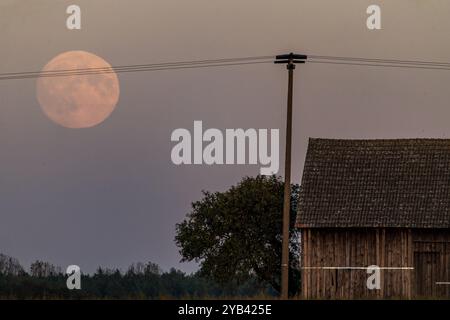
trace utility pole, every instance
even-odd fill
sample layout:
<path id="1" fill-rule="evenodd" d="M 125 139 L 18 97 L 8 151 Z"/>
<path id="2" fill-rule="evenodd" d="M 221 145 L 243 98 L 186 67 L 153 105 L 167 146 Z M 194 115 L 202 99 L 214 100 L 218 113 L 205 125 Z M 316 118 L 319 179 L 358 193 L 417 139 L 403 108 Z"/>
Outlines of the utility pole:
<path id="1" fill-rule="evenodd" d="M 281 279 L 281 299 L 288 299 L 289 264 L 289 242 L 290 212 L 291 182 L 291 157 L 292 135 L 292 114 L 293 92 L 293 72 L 297 63 L 301 64 L 306 62 L 307 56 L 298 54 L 290 53 L 276 56 L 275 64 L 286 64 L 288 71 L 288 88 L 287 109 L 286 132 L 285 162 L 284 191 L 283 216 L 282 243 Z"/>

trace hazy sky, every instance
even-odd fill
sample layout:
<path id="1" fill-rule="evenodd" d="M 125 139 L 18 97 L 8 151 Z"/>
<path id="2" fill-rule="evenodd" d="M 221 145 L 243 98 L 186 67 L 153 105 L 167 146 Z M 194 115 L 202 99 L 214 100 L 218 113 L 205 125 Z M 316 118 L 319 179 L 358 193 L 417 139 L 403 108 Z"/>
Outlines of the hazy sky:
<path id="1" fill-rule="evenodd" d="M 283 138 L 287 73 L 284 66 L 265 64 L 261 65 L 120 74 L 121 94 L 116 110 L 104 123 L 92 128 L 75 130 L 58 126 L 45 117 L 36 99 L 36 79 L 0 82 L 0 252 L 17 257 L 26 268 L 34 259 L 43 259 L 62 266 L 76 264 L 89 273 L 99 265 L 123 268 L 136 261 L 154 261 L 166 269 L 173 266 L 188 271 L 195 270 L 193 265 L 179 264 L 178 250 L 174 244 L 175 224 L 181 221 L 190 208 L 190 203 L 200 198 L 202 189 L 220 191 L 238 182 L 243 175 L 257 175 L 260 166 L 176 166 L 171 163 L 171 132 L 178 127 L 192 129 L 194 120 L 202 120 L 205 128 L 280 128 Z M 446 0 L 400 0 L 394 1 L 324 0 L 185 0 L 95 0 L 0 0 L 0 73 L 38 70 L 59 53 L 70 50 L 85 50 L 100 56 L 112 65 L 143 64 L 175 61 L 270 55 L 293 51 L 306 54 L 442 61 L 450 62 L 449 21 L 450 3 Z M 293 180 L 299 183 L 308 137 L 355 138 L 450 137 L 450 71 L 438 71 L 307 64 L 296 69 L 294 117 Z M 70 31 L 65 28 L 66 6 L 77 3 L 82 8 L 82 31 Z M 370 31 L 365 27 L 366 9 L 369 4 L 380 4 L 382 8 L 382 31 Z"/>

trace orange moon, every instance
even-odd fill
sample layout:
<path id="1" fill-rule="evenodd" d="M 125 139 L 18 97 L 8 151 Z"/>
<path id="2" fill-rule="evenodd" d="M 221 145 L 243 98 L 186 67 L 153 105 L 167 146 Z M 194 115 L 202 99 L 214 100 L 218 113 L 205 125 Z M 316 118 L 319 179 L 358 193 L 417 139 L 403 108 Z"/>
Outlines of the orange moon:
<path id="1" fill-rule="evenodd" d="M 37 98 L 42 109 L 49 119 L 62 126 L 68 128 L 86 128 L 95 126 L 103 122 L 114 110 L 118 101 L 120 93 L 120 87 L 117 75 L 112 69 L 111 65 L 101 58 L 91 53 L 83 51 L 69 51 L 61 54 L 52 59 L 43 69 L 37 81 L 36 88 Z M 108 73 L 85 74 L 81 75 L 45 76 L 47 72 L 53 72 L 83 69 L 90 69 L 92 68 L 105 68 Z"/>

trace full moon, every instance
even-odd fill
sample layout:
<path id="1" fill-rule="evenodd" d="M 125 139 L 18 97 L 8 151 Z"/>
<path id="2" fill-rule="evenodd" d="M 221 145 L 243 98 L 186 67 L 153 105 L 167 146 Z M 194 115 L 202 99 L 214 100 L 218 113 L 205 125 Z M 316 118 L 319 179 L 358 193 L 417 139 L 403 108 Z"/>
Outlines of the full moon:
<path id="1" fill-rule="evenodd" d="M 119 83 L 117 75 L 113 70 L 110 64 L 101 58 L 91 53 L 83 51 L 69 51 L 59 55 L 54 58 L 43 68 L 42 72 L 38 78 L 36 86 L 37 98 L 42 109 L 48 118 L 61 126 L 69 128 L 85 128 L 92 127 L 101 123 L 113 112 L 119 99 L 120 91 Z M 55 73 L 48 77 L 47 72 L 72 72 L 74 70 L 85 69 L 81 73 L 93 68 L 97 69 L 100 68 L 102 73 L 75 75 L 76 74 L 54 76 Z M 93 72 L 91 69 L 87 72 Z M 107 73 L 103 72 L 107 69 Z"/>

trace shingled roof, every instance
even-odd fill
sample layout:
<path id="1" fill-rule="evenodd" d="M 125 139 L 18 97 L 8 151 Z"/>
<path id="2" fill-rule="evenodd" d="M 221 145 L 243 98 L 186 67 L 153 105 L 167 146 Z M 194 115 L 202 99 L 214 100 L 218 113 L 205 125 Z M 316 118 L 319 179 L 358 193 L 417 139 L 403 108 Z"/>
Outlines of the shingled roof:
<path id="1" fill-rule="evenodd" d="M 296 226 L 305 228 L 322 227 L 394 227 L 417 228 L 450 228 L 450 139 L 415 139 L 369 140 L 310 139 L 304 167 Z"/>

